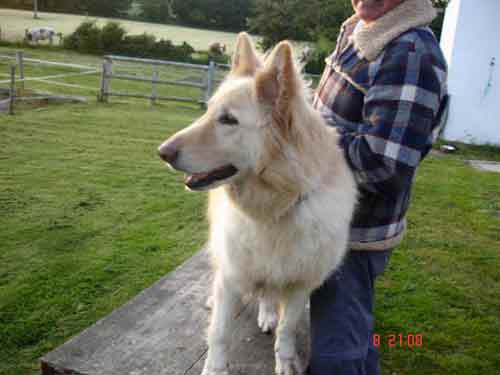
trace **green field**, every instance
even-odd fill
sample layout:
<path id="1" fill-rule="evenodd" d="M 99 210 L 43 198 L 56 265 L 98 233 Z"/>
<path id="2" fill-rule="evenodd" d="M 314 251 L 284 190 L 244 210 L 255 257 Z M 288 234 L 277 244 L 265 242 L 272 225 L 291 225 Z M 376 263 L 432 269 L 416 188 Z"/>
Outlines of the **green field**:
<path id="1" fill-rule="evenodd" d="M 88 104 L 42 106 L 31 110 L 19 109 L 15 116 L 0 115 L 0 349 L 0 375 L 34 375 L 38 373 L 38 358 L 124 303 L 186 259 L 203 244 L 206 234 L 204 195 L 184 192 L 180 175 L 166 170 L 156 155 L 156 147 L 169 135 L 188 124 L 202 112 L 197 105 L 165 103 L 154 106 L 143 100 L 111 99 L 109 104 L 96 103 L 95 93 L 62 88 L 61 92 L 87 96 Z M 461 146 L 457 155 L 432 153 L 419 170 L 409 217 L 409 231 L 405 241 L 394 253 L 386 272 L 378 281 L 376 332 L 382 336 L 382 370 L 383 374 L 494 375 L 500 373 L 500 243 L 500 175 L 475 171 L 463 162 L 467 157 L 500 161 L 500 149 Z M 99 58 L 61 52 L 29 50 L 29 54 L 49 60 L 85 61 L 98 66 Z M 423 334 L 423 347 L 408 348 L 406 343 L 389 347 L 390 334 Z M 119 82 L 116 90 L 149 90 L 142 83 Z M 55 68 L 29 66 L 31 76 L 57 72 Z M 98 76 L 91 78 L 74 78 L 67 81 L 98 87 Z M 31 82 L 28 87 L 60 92 L 53 86 Z M 0 63 L 0 73 L 6 72 L 7 63 Z M 181 74 L 172 70 L 163 74 Z M 0 55 L 9 50 L 0 48 Z"/>
<path id="2" fill-rule="evenodd" d="M 86 20 L 98 20 L 98 23 L 102 24 L 112 19 L 98 17 L 88 17 L 77 15 L 54 13 L 39 13 L 39 19 L 35 20 L 32 12 L 19 10 L 0 8 L 0 26 L 2 30 L 2 38 L 9 41 L 22 40 L 24 37 L 24 29 L 39 26 L 49 26 L 54 28 L 65 35 L 72 33 L 80 23 Z M 155 35 L 158 39 L 162 38 L 172 40 L 176 45 L 186 41 L 197 50 L 207 50 L 211 43 L 218 42 L 226 44 L 229 50 L 231 50 L 236 40 L 236 33 L 199 29 L 179 26 L 149 23 L 113 19 L 121 23 L 130 34 L 141 34 L 145 32 Z"/>

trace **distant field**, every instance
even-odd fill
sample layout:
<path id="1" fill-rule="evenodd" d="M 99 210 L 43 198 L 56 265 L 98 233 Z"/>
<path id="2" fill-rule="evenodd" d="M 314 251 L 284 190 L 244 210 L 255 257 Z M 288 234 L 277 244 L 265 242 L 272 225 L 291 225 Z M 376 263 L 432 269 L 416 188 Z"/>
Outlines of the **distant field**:
<path id="1" fill-rule="evenodd" d="M 55 28 L 59 32 L 66 34 L 73 32 L 78 25 L 83 21 L 88 20 L 97 20 L 101 24 L 111 20 L 120 22 L 127 30 L 130 34 L 140 34 L 146 32 L 154 35 L 158 38 L 171 39 L 176 45 L 185 41 L 198 50 L 206 50 L 211 43 L 218 42 L 225 43 L 231 51 L 236 39 L 236 33 L 199 29 L 177 26 L 121 20 L 104 18 L 54 13 L 39 13 L 40 19 L 34 20 L 32 12 L 26 11 L 0 8 L 0 26 L 2 30 L 2 38 L 6 40 L 22 40 L 24 36 L 24 29 L 36 26 L 50 26 Z"/>

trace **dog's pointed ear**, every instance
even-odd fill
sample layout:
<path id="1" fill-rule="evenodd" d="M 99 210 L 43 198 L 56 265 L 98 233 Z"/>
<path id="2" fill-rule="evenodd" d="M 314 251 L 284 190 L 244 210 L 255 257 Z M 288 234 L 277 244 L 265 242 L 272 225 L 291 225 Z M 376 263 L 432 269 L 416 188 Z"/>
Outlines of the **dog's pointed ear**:
<path id="1" fill-rule="evenodd" d="M 298 79 L 297 72 L 294 61 L 292 48 L 289 42 L 285 41 L 278 44 L 267 59 L 263 70 L 257 74 L 256 81 L 256 90 L 259 100 L 273 106 L 279 113 L 283 113 L 287 112 L 290 102 L 297 94 L 298 90 Z"/>
<path id="2" fill-rule="evenodd" d="M 242 32 L 238 34 L 235 50 L 232 59 L 231 75 L 244 76 L 251 76 L 255 75 L 256 71 L 261 67 L 261 63 L 259 58 L 256 52 L 252 41 L 250 36 L 246 32 Z"/>

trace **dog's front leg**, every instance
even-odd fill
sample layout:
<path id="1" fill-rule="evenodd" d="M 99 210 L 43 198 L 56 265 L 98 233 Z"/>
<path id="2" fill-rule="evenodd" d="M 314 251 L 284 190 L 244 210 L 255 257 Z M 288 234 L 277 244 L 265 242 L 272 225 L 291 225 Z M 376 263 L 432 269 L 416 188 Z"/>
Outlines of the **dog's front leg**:
<path id="1" fill-rule="evenodd" d="M 281 375 L 298 375 L 303 373 L 303 368 L 296 349 L 296 332 L 297 325 L 304 311 L 309 294 L 303 290 L 295 290 L 286 294 L 281 301 L 281 318 L 277 330 L 277 334 L 275 343 L 276 365 L 276 374 Z"/>
<path id="2" fill-rule="evenodd" d="M 208 351 L 202 375 L 228 375 L 228 351 L 234 323 L 240 298 L 239 294 L 229 282 L 223 278 L 219 271 L 214 278 L 213 291 L 213 298 L 212 315 L 208 333 Z"/>

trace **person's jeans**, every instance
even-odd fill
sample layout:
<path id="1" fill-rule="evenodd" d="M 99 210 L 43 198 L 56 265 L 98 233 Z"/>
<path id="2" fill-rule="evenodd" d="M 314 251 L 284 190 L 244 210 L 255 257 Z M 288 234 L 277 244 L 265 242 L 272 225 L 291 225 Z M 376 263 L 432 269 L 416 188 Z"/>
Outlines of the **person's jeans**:
<path id="1" fill-rule="evenodd" d="M 374 323 L 373 309 L 374 303 L 374 291 L 375 278 L 382 273 L 390 257 L 392 250 L 384 251 L 350 251 L 340 268 L 319 288 L 313 292 L 310 300 L 311 336 L 311 354 L 307 375 L 380 375 L 378 352 L 373 345 L 372 339 Z"/>

